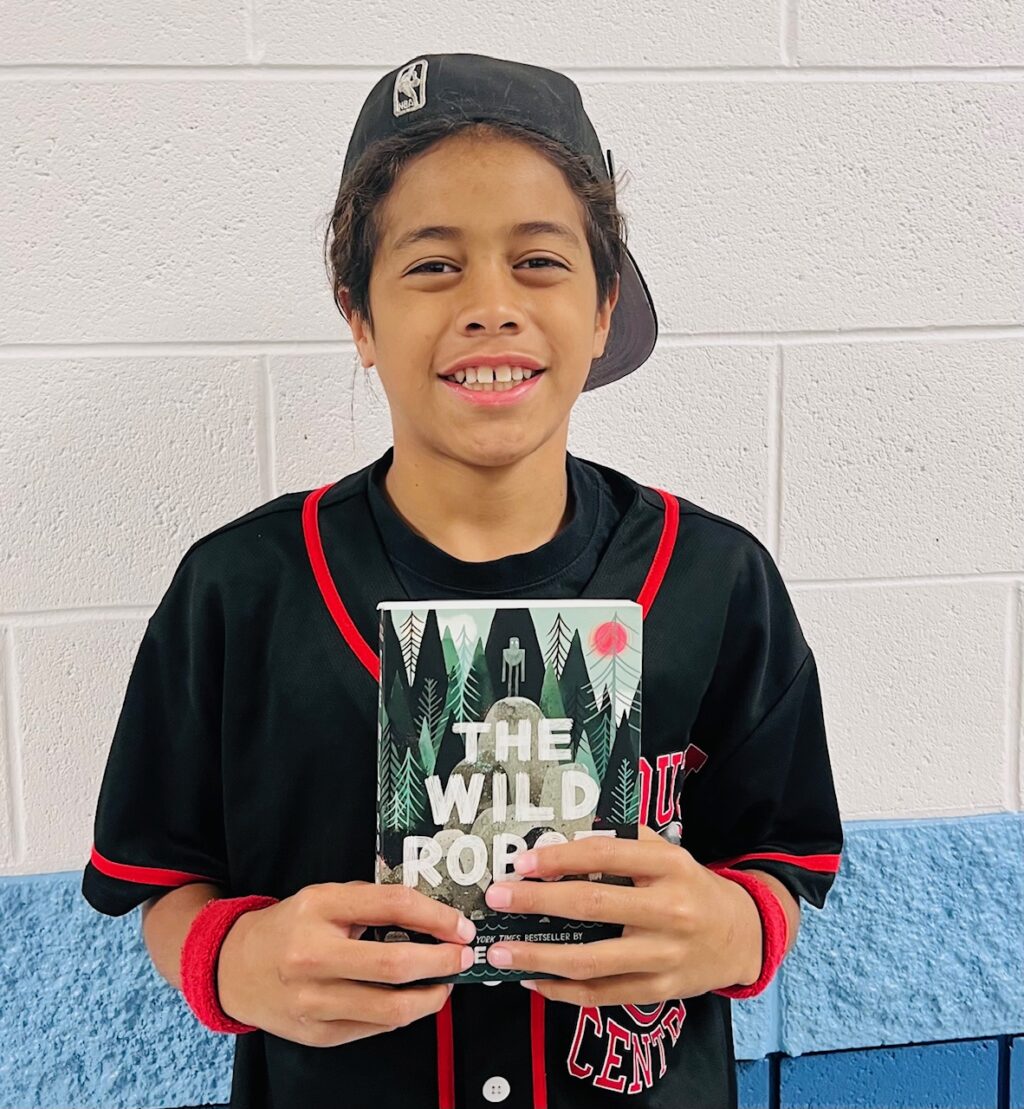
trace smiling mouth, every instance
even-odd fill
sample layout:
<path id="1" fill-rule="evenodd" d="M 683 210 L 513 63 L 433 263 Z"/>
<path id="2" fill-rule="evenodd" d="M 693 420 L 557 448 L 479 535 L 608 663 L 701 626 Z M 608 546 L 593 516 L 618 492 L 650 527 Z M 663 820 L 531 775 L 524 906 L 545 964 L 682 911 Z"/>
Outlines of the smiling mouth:
<path id="1" fill-rule="evenodd" d="M 457 384 L 471 391 L 478 392 L 502 392 L 507 391 L 545 372 L 546 368 L 532 370 L 519 367 L 485 367 L 471 368 L 465 370 L 461 369 L 449 375 L 439 375 L 441 379 L 451 384 Z"/>

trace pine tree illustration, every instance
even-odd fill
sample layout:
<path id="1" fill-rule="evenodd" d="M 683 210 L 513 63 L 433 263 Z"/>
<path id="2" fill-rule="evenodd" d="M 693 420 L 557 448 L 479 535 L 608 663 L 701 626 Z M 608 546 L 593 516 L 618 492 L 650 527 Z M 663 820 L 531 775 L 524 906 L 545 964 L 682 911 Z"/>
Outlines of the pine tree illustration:
<path id="1" fill-rule="evenodd" d="M 377 775 L 377 801 L 378 811 L 381 815 L 380 822 L 382 826 L 387 826 L 387 813 L 391 804 L 391 790 L 393 767 L 395 759 L 394 745 L 392 740 L 390 722 L 383 713 L 383 723 L 378 746 Z"/>
<path id="2" fill-rule="evenodd" d="M 495 699 L 489 675 L 483 642 L 478 639 L 472 667 L 467 675 L 463 695 L 462 708 L 463 712 L 462 721 L 478 721 L 482 719 L 493 703 Z"/>
<path id="3" fill-rule="evenodd" d="M 426 809 L 426 794 L 422 783 L 423 773 L 411 747 L 406 747 L 394 778 L 394 803 L 389 826 L 394 830 L 411 831 L 422 822 Z"/>
<path id="4" fill-rule="evenodd" d="M 399 781 L 401 762 L 400 757 L 392 744 L 392 756 L 387 760 L 386 775 L 387 788 L 385 796 L 381 804 L 380 825 L 386 831 L 400 830 L 402 826 L 397 813 L 397 792 Z"/>
<path id="5" fill-rule="evenodd" d="M 427 718 L 425 716 L 422 723 L 418 747 L 419 753 L 419 759 L 425 775 L 428 776 L 432 774 L 436 758 L 436 753 Z"/>
<path id="6" fill-rule="evenodd" d="M 459 708 L 458 712 L 459 720 L 465 722 L 473 721 L 477 718 L 473 715 L 480 700 L 478 674 L 471 665 L 465 672 L 465 678 L 461 685 L 459 693 Z"/>
<path id="7" fill-rule="evenodd" d="M 620 652 L 614 652 L 604 658 L 595 675 L 595 684 L 603 684 L 611 689 L 611 698 L 617 723 L 621 707 L 627 707 L 630 701 L 625 701 L 624 706 L 619 703 L 624 701 L 621 687 L 630 685 L 639 680 L 640 672 L 635 662 L 639 662 L 640 651 L 633 641 L 634 637 L 627 630 L 625 648 Z M 616 613 L 609 623 L 623 624 Z"/>
<path id="8" fill-rule="evenodd" d="M 561 679 L 564 666 L 572 639 L 571 630 L 558 612 L 549 634 L 550 645 L 545 655 L 545 661 L 554 671 L 557 677 Z"/>
<path id="9" fill-rule="evenodd" d="M 437 691 L 437 680 L 431 676 L 424 679 L 424 684 L 417 709 L 417 731 L 422 734 L 422 728 L 425 723 L 431 738 L 437 736 L 443 721 L 443 707 L 440 696 Z"/>
<path id="10" fill-rule="evenodd" d="M 567 714 L 562 698 L 556 674 L 550 665 L 546 665 L 539 703 L 542 715 L 547 719 L 559 719 L 566 718 Z"/>
<path id="11" fill-rule="evenodd" d="M 622 824 L 636 823 L 638 815 L 638 778 L 627 761 L 620 760 L 616 784 L 613 795 L 612 821 Z"/>
<path id="12" fill-rule="evenodd" d="M 422 634 L 422 623 L 417 618 L 415 611 L 412 611 L 400 628 L 398 633 L 409 684 L 413 683 Z"/>
<path id="13" fill-rule="evenodd" d="M 590 750 L 599 775 L 599 780 L 603 781 L 606 772 L 612 744 L 612 726 L 608 700 L 608 692 L 606 688 L 603 700 L 594 697 L 593 689 L 588 686 L 590 694 L 588 700 L 591 707 L 584 721 L 590 740 Z"/>
<path id="14" fill-rule="evenodd" d="M 450 721 L 459 719 L 462 695 L 461 690 L 462 684 L 459 665 L 457 661 L 448 672 L 448 677 L 445 703 L 441 714 L 437 731 L 434 736 L 435 751 L 439 751 L 446 730 Z"/>
<path id="15" fill-rule="evenodd" d="M 476 641 L 469 633 L 467 627 L 464 625 L 460 627 L 455 645 L 457 650 L 462 675 L 466 675 L 471 668 L 476 648 Z"/>

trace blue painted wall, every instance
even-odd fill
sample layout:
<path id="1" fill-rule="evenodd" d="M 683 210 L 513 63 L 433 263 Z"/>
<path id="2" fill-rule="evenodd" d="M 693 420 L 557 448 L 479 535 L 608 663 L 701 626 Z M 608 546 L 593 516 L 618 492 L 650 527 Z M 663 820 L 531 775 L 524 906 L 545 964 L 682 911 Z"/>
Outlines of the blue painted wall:
<path id="1" fill-rule="evenodd" d="M 825 911 L 805 907 L 800 938 L 776 981 L 762 997 L 732 1004 L 743 1109 L 848 1106 L 1024 1109 L 1024 814 L 1004 814 L 956 820 L 848 823 L 843 864 Z M 129 1109 L 226 1103 L 229 1097 L 232 1038 L 209 1033 L 195 1021 L 181 997 L 156 974 L 141 939 L 138 909 L 122 918 L 102 917 L 81 898 L 79 871 L 0 880 L 0 915 L 5 935 L 0 950 L 0 1105 L 22 1109 Z"/>

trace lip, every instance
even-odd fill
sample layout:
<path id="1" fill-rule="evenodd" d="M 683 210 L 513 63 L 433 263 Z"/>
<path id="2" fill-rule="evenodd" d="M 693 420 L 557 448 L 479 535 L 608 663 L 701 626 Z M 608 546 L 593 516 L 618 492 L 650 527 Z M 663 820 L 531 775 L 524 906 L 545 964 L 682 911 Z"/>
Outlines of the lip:
<path id="1" fill-rule="evenodd" d="M 459 359 L 440 372 L 439 376 L 448 376 L 460 369 L 481 365 L 493 367 L 503 365 L 518 366 L 532 370 L 544 369 L 543 364 L 536 359 L 522 353 L 506 351 L 501 353 L 468 355 Z"/>
<path id="2" fill-rule="evenodd" d="M 524 380 L 508 389 L 500 391 L 474 390 L 467 388 L 453 380 L 442 379 L 442 385 L 450 390 L 456 391 L 460 397 L 471 403 L 481 406 L 494 406 L 514 404 L 525 398 L 542 378 L 544 374 L 536 374 L 528 380 Z"/>

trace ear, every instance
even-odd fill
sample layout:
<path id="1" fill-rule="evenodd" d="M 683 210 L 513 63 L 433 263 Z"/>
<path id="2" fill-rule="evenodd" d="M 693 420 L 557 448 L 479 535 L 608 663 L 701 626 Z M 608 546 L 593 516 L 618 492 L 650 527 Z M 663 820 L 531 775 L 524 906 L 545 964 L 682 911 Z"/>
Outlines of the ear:
<path id="1" fill-rule="evenodd" d="M 354 313 L 351 308 L 351 301 L 349 289 L 340 286 L 336 296 L 336 302 L 344 317 L 348 323 L 364 368 L 368 368 L 374 365 L 375 355 L 373 348 L 373 340 L 364 321 L 358 312 Z"/>

